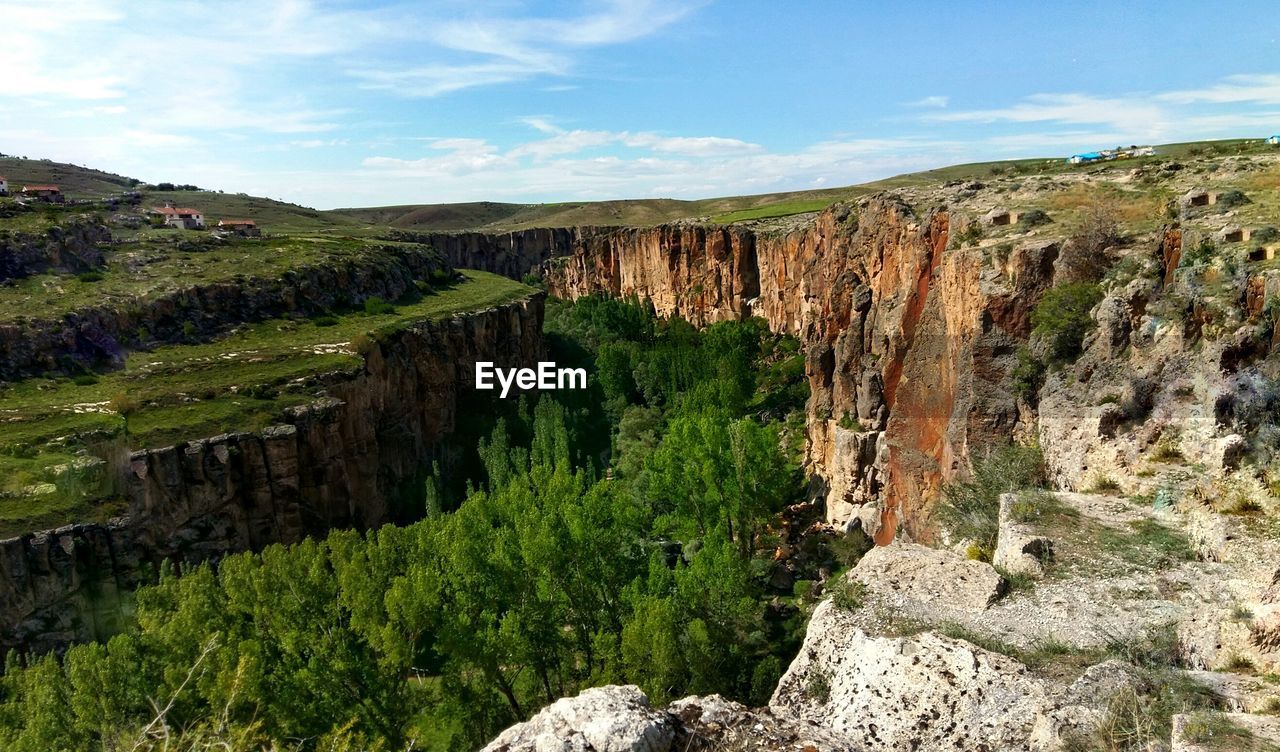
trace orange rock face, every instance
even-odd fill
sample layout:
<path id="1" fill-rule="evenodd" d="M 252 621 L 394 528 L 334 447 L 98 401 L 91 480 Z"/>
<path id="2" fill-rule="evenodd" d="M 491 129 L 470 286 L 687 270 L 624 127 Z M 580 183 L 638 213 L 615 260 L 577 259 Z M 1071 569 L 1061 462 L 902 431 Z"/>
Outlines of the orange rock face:
<path id="1" fill-rule="evenodd" d="M 472 239 L 446 255 L 454 265 L 510 273 L 510 248 L 534 248 L 521 273 L 542 265 L 552 294 L 571 298 L 596 293 L 647 298 L 661 315 L 679 315 L 698 325 L 755 315 L 764 318 L 773 330 L 796 335 L 804 342 L 811 393 L 807 411 L 806 465 L 815 495 L 825 499 L 830 522 L 857 524 L 883 544 L 901 531 L 918 540 L 931 537 L 930 513 L 942 483 L 968 470 L 972 453 L 1011 436 L 1020 415 L 1009 385 L 1016 349 L 1029 333 L 1029 312 L 1050 282 L 1058 248 L 1050 244 L 1016 249 L 1000 265 L 986 260 L 989 249 L 949 249 L 951 217 L 940 209 L 919 217 L 905 202 L 879 195 L 854 205 L 838 204 L 796 229 L 783 232 L 684 223 L 647 228 L 581 228 L 569 231 L 529 231 L 538 237 L 493 236 L 491 251 Z"/>

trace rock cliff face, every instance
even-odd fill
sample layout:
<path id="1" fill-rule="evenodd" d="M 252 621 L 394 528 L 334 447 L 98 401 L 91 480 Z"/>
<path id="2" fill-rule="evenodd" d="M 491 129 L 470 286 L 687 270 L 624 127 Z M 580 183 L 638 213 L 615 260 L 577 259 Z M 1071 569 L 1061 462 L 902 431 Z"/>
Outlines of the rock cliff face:
<path id="1" fill-rule="evenodd" d="M 928 537 L 931 502 L 942 482 L 963 471 L 974 448 L 1008 436 L 1019 424 L 1020 412 L 1008 386 L 1017 344 L 1028 335 L 1030 310 L 1051 281 L 1058 246 L 1044 241 L 1013 249 L 1000 264 L 984 256 L 990 249 L 947 250 L 953 226 L 969 222 L 940 209 L 920 214 L 898 199 L 879 195 L 854 205 L 836 205 L 794 230 L 768 231 L 684 223 L 647 228 L 581 228 L 574 230 L 532 230 L 502 235 L 462 234 L 413 237 L 438 247 L 451 264 L 506 274 L 544 273 L 552 294 L 571 298 L 595 293 L 646 298 L 661 315 L 679 315 L 698 325 L 753 315 L 762 316 L 775 331 L 793 333 L 804 341 L 812 395 L 808 407 L 807 469 L 833 523 L 856 522 L 884 544 L 901 528 L 913 537 Z"/>
<path id="2" fill-rule="evenodd" d="M 133 587 L 146 570 L 162 561 L 198 562 L 275 543 L 290 543 L 335 527 L 369 528 L 395 519 L 394 498 L 425 462 L 438 453 L 456 424 L 459 393 L 473 378 L 475 360 L 492 360 L 505 367 L 536 362 L 541 354 L 542 297 L 537 297 L 441 321 L 422 322 L 389 337 L 368 354 L 363 374 L 328 385 L 327 398 L 312 406 L 287 411 L 280 424 L 255 433 L 238 433 L 133 453 L 122 470 L 127 479 L 128 513 L 106 525 L 77 525 L 0 542 L 0 650 L 16 646 L 41 650 L 110 633 L 119 613 L 120 594 Z"/>
<path id="3" fill-rule="evenodd" d="M 43 233 L 0 232 L 0 282 L 28 276 L 53 269 L 76 273 L 98 268 L 104 261 L 99 245 L 111 242 L 112 237 L 109 228 L 97 221 L 84 217 L 66 223 L 60 227 L 54 227 Z"/>
<path id="4" fill-rule="evenodd" d="M 370 254 L 341 263 L 328 263 L 298 268 L 278 278 L 256 278 L 195 285 L 130 306 L 107 304 L 79 309 L 57 318 L 0 323 L 0 381 L 59 369 L 61 361 L 67 357 L 89 365 L 113 364 L 123 357 L 126 346 L 136 346 L 139 329 L 145 329 L 156 342 L 174 342 L 190 336 L 183 328 L 188 322 L 196 327 L 196 336 L 212 335 L 236 324 L 293 314 L 313 315 L 337 307 L 357 305 L 372 295 L 395 301 L 413 288 L 416 281 L 446 268 L 438 253 L 426 247 L 385 246 L 372 249 Z"/>

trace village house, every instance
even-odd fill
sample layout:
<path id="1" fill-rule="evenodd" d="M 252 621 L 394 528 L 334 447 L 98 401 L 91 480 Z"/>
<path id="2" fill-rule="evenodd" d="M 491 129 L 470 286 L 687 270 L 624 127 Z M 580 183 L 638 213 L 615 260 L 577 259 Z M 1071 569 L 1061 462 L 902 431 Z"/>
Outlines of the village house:
<path id="1" fill-rule="evenodd" d="M 58 185 L 24 185 L 21 191 L 21 195 L 26 198 L 52 203 L 64 203 L 64 198 Z"/>
<path id="2" fill-rule="evenodd" d="M 261 231 L 253 220 L 239 219 L 225 219 L 218 222 L 218 229 L 250 237 L 257 237 L 261 235 Z"/>
<path id="3" fill-rule="evenodd" d="M 175 207 L 170 203 L 166 203 L 165 206 L 153 208 L 150 212 L 151 215 L 161 217 L 165 226 L 180 227 L 186 229 L 203 229 L 205 225 L 203 214 L 198 209 Z"/>
<path id="4" fill-rule="evenodd" d="M 4 176 L 0 176 L 0 196 L 8 196 L 8 184 L 6 179 Z"/>

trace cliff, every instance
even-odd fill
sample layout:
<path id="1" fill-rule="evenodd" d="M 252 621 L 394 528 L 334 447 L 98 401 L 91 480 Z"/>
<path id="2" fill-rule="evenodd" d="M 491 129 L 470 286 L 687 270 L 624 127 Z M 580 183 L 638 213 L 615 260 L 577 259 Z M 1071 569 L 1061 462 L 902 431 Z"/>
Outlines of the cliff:
<path id="1" fill-rule="evenodd" d="M 54 269 L 72 273 L 79 273 L 98 268 L 103 264 L 103 255 L 99 246 L 111 242 L 112 238 L 110 231 L 105 225 L 87 216 L 82 216 L 41 232 L 24 232 L 0 231 L 0 282 L 25 277 Z"/>
<path id="2" fill-rule="evenodd" d="M 815 495 L 826 499 L 828 520 L 843 524 L 854 520 L 883 544 L 901 528 L 914 537 L 928 537 L 931 502 L 942 482 L 967 469 L 973 449 L 1007 438 L 1021 423 L 1019 408 L 1009 387 L 1016 346 L 1028 337 L 1030 310 L 1051 281 L 1058 245 L 1041 242 L 1014 249 L 1004 264 L 993 264 L 982 249 L 948 249 L 953 223 L 968 223 L 939 208 L 920 215 L 903 201 L 883 194 L 852 205 L 836 205 L 795 229 L 780 231 L 684 223 L 646 228 L 579 228 L 575 230 L 534 230 L 498 235 L 470 233 L 413 238 L 434 244 L 453 265 L 509 274 L 543 273 L 553 295 L 571 298 L 595 293 L 648 299 L 660 315 L 679 315 L 699 325 L 752 315 L 762 316 L 775 331 L 792 333 L 804 341 L 811 392 L 808 408 L 806 461 Z"/>
<path id="3" fill-rule="evenodd" d="M 394 301 L 415 288 L 415 281 L 448 269 L 437 253 L 425 246 L 373 245 L 361 256 L 301 266 L 277 277 L 260 276 L 186 285 L 166 294 L 139 298 L 131 305 L 109 302 L 75 309 L 59 317 L 20 319 L 0 323 L 0 381 L 58 370 L 67 359 L 92 367 L 118 366 L 126 350 L 138 347 L 140 332 L 146 332 L 149 344 L 212 336 L 238 324 L 293 314 L 313 315 L 336 308 L 357 305 L 372 295 Z"/>
<path id="4" fill-rule="evenodd" d="M 505 366 L 535 362 L 541 354 L 542 297 L 536 297 L 440 321 L 423 321 L 395 333 L 371 347 L 362 374 L 329 384 L 321 401 L 285 412 L 280 423 L 260 432 L 231 434 L 135 452 L 126 459 L 128 513 L 104 525 L 75 525 L 0 542 L 0 649 L 18 646 L 39 651 L 110 634 L 119 616 L 120 596 L 162 561 L 198 562 L 275 543 L 290 543 L 335 527 L 369 528 L 397 519 L 396 499 L 426 461 L 441 454 L 456 423 L 459 392 L 470 384 L 476 360 L 491 360 Z"/>

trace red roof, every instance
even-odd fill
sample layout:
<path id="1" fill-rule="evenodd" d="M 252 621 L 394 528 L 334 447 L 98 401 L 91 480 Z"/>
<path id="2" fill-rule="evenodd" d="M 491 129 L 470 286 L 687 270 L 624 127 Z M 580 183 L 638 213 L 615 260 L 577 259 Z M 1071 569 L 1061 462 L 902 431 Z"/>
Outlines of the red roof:
<path id="1" fill-rule="evenodd" d="M 23 192 L 51 191 L 56 192 L 60 192 L 58 185 L 24 185 Z"/>
<path id="2" fill-rule="evenodd" d="M 199 210 L 189 208 L 167 207 L 156 207 L 151 211 L 168 216 L 173 216 L 189 214 L 202 214 Z"/>

